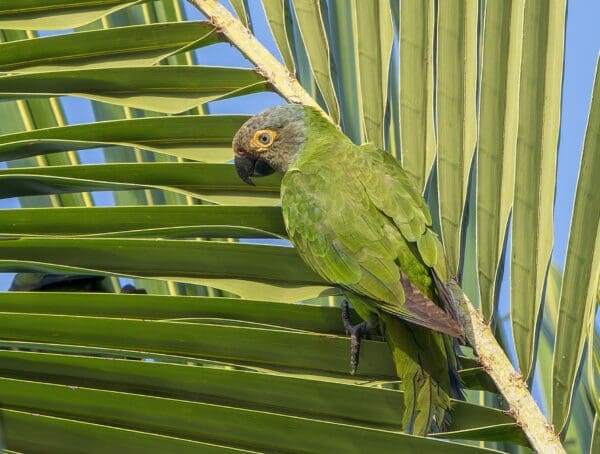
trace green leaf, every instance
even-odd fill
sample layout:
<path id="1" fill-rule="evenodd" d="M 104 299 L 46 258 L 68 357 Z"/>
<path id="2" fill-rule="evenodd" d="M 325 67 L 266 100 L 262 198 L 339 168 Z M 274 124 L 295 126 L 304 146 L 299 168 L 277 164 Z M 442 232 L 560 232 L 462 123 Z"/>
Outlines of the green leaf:
<path id="1" fill-rule="evenodd" d="M 288 70 L 293 74 L 295 73 L 295 65 L 286 27 L 285 9 L 289 7 L 285 1 L 286 0 L 262 0 L 262 3 L 269 27 L 277 45 L 279 51 Z"/>
<path id="2" fill-rule="evenodd" d="M 42 175 L 20 174 L 16 173 L 9 175 L 4 174 L 0 175 L 0 180 L 2 183 L 0 190 L 0 198 L 7 198 L 27 196 L 35 196 L 55 194 L 64 194 L 88 191 L 117 190 L 123 190 L 142 189 L 144 188 L 133 185 L 67 178 Z M 40 204 L 32 204 L 37 208 Z M 34 169 L 39 170 L 33 167 L 27 170 Z M 46 170 L 43 166 L 40 170 Z"/>
<path id="3" fill-rule="evenodd" d="M 0 104 L 0 114 L 3 119 L 0 129 L 1 133 L 9 133 L 62 125 L 65 120 L 60 103 L 55 100 L 39 100 L 20 101 L 14 102 L 4 102 Z M 63 196 L 37 197 L 26 199 L 21 199 L 19 202 L 22 207 L 33 206 L 88 205 L 93 204 L 88 194 L 68 194 Z M 51 157 L 42 157 L 30 158 L 9 163 L 9 166 L 25 166 L 72 165 L 80 162 L 75 152 L 59 153 Z M 20 31 L 7 31 L 0 32 L 0 41 L 24 39 L 33 34 Z"/>
<path id="4" fill-rule="evenodd" d="M 477 130 L 476 115 L 478 16 L 478 0 L 467 0 L 455 4 L 448 2 L 441 2 L 438 7 L 437 44 L 436 110 L 437 140 L 437 168 L 439 201 L 442 237 L 446 252 L 451 275 L 457 275 L 461 258 L 461 235 L 471 164 L 475 148 Z"/>
<path id="5" fill-rule="evenodd" d="M 483 441 L 498 441 L 504 443 L 513 443 L 528 447 L 530 446 L 524 434 L 519 430 L 514 422 L 512 423 L 500 424 L 488 427 L 482 427 L 472 430 L 453 430 L 451 429 L 447 432 L 431 435 L 437 438 L 451 439 L 475 439 Z"/>
<path id="6" fill-rule="evenodd" d="M 154 352 L 162 354 L 179 355 L 277 370 L 284 372 L 340 377 L 360 384 L 366 377 L 397 381 L 396 374 L 387 343 L 378 341 L 365 341 L 361 347 L 362 355 L 357 377 L 349 376 L 348 353 L 350 349 L 350 338 L 332 335 L 272 328 L 253 328 L 209 323 L 155 320 L 140 320 L 116 318 L 14 313 L 3 313 L 0 322 L 0 326 L 7 329 L 5 339 L 10 341 L 35 342 L 108 348 L 123 348 L 146 352 L 150 358 Z M 478 377 L 468 373 L 463 376 L 468 386 L 478 387 Z M 241 300 L 239 304 L 253 304 Z"/>
<path id="7" fill-rule="evenodd" d="M 132 1 L 122 0 L 19 0 L 18 2 L 4 1 L 0 6 L 0 29 L 36 30 L 58 30 L 79 27 L 118 10 L 141 3 L 146 0 L 136 0 Z"/>
<path id="8" fill-rule="evenodd" d="M 231 142 L 232 138 L 242 124 L 247 120 L 249 116 L 235 115 L 209 115 L 205 116 L 186 116 L 145 118 L 126 120 L 118 120 L 43 129 L 0 136 L 0 161 L 20 158 L 68 150 L 81 150 L 107 145 L 117 145 L 137 147 L 147 150 L 199 161 L 225 162 L 232 159 Z"/>
<path id="9" fill-rule="evenodd" d="M 363 99 L 359 80 L 360 76 L 358 63 L 359 59 L 358 52 L 357 16 L 356 11 L 357 3 L 344 0 L 331 0 L 328 5 L 328 18 L 331 31 L 328 36 L 331 43 L 330 50 L 335 66 L 338 98 L 340 105 L 341 124 L 344 132 L 356 144 L 365 143 L 365 126 L 363 118 Z"/>
<path id="10" fill-rule="evenodd" d="M 555 336 L 555 330 L 558 313 L 562 275 L 558 268 L 552 263 L 549 269 L 544 297 L 543 314 L 542 323 L 540 326 L 540 337 L 536 352 L 538 360 L 536 365 L 535 378 L 539 380 L 541 390 L 543 394 L 543 404 L 545 409 L 549 412 L 551 407 L 552 380 L 551 374 L 545 372 L 546 365 L 551 364 L 554 350 Z"/>
<path id="11" fill-rule="evenodd" d="M 321 12 L 320 2 L 317 0 L 300 0 L 291 3 L 294 10 L 297 21 L 298 28 L 306 48 L 307 55 L 310 62 L 311 69 L 318 87 L 322 94 L 329 114 L 337 124 L 340 118 L 339 107 L 333 83 L 329 50 L 329 45 Z"/>
<path id="12" fill-rule="evenodd" d="M 212 454 L 251 452 L 246 450 L 224 447 L 205 443 L 186 440 L 128 429 L 124 429 L 43 415 L 36 412 L 17 411 L 12 409 L 2 408 L 4 436 L 8 447 L 25 452 L 49 452 L 76 453 L 84 439 L 86 452 L 91 454 L 113 452 L 124 450 L 132 454 L 143 454 L 157 450 L 161 452 L 176 452 L 182 454 L 204 452 Z M 36 436 L 32 437 L 33 432 Z"/>
<path id="13" fill-rule="evenodd" d="M 589 452 L 591 454 L 593 454 L 600 451 L 600 417 L 598 413 L 595 414 L 593 425 L 593 434 Z"/>
<path id="14" fill-rule="evenodd" d="M 236 232 L 257 237 L 264 237 L 264 231 L 282 237 L 286 235 L 280 208 L 276 207 L 210 206 L 148 206 L 126 207 L 65 208 L 5 210 L 0 210 L 0 215 L 4 220 L 0 230 L 0 235 L 5 234 L 20 236 L 36 235 L 53 236 L 66 236 L 116 234 L 120 236 L 139 233 L 147 235 L 155 231 L 160 237 L 165 232 L 198 232 L 207 237 L 234 237 Z"/>
<path id="15" fill-rule="evenodd" d="M 251 29 L 248 12 L 245 4 L 245 0 L 230 0 L 230 2 L 235 11 L 237 16 L 246 28 Z"/>
<path id="16" fill-rule="evenodd" d="M 430 452 L 481 452 L 480 448 L 441 442 L 436 440 L 410 436 L 399 432 L 375 430 L 354 425 L 333 423 L 305 418 L 292 417 L 275 413 L 240 409 L 226 406 L 185 401 L 176 399 L 158 398 L 119 392 L 114 392 L 14 380 L 3 379 L 3 401 L 9 406 L 32 409 L 42 412 L 61 410 L 61 415 L 107 424 L 139 428 L 149 432 L 233 445 L 262 451 L 283 450 L 290 445 L 303 446 L 303 451 L 317 453 L 331 451 L 340 448 L 345 450 L 357 448 L 361 450 L 375 448 L 380 452 L 396 452 L 398 444 L 408 448 L 420 446 Z M 129 409 L 126 413 L 119 411 L 124 406 Z"/>
<path id="17" fill-rule="evenodd" d="M 403 406 L 402 392 L 383 388 L 336 381 L 315 380 L 292 375 L 276 375 L 266 372 L 253 372 L 228 368 L 193 366 L 189 364 L 170 364 L 133 360 L 97 358 L 72 355 L 19 352 L 0 352 L 3 364 L 2 376 L 74 386 L 84 385 L 115 391 L 142 393 L 155 396 L 167 396 L 193 401 L 212 403 L 224 403 L 229 402 L 230 406 L 261 411 L 275 411 L 281 414 L 309 417 L 336 422 L 397 431 L 401 426 L 401 413 Z M 454 401 L 451 426 L 453 430 L 479 432 L 481 427 L 510 425 L 510 418 L 501 411 L 471 404 L 461 401 Z M 358 415 L 355 410 L 355 402 L 369 402 Z"/>
<path id="18" fill-rule="evenodd" d="M 357 1 L 351 8 L 356 16 L 356 32 L 358 36 L 357 44 L 358 70 L 360 81 L 363 120 L 365 125 L 367 141 L 372 142 L 380 148 L 384 148 L 384 120 L 388 95 L 388 77 L 394 36 L 391 12 L 388 0 L 377 0 L 369 2 Z M 344 61 L 340 61 L 341 66 L 348 64 Z"/>
<path id="19" fill-rule="evenodd" d="M 263 329 L 200 323 L 170 322 L 159 320 L 140 320 L 75 316 L 3 313 L 0 325 L 7 334 L 3 336 L 7 340 L 77 344 L 99 347 L 135 349 L 150 352 L 190 356 L 277 369 L 291 369 L 347 376 L 349 368 L 348 355 L 350 348 L 350 338 L 278 329 Z M 361 347 L 362 353 L 360 375 L 396 380 L 395 370 L 387 343 L 367 340 Z"/>
<path id="20" fill-rule="evenodd" d="M 38 72 L 71 69 L 87 69 L 107 67 L 134 66 L 152 65 L 172 54 L 213 44 L 222 41 L 222 36 L 214 32 L 214 27 L 208 23 L 196 21 L 140 25 L 82 32 L 14 41 L 0 44 L 0 72 Z"/>
<path id="21" fill-rule="evenodd" d="M 128 318 L 149 320 L 162 319 L 179 320 L 216 318 L 268 324 L 300 330 L 343 335 L 344 331 L 341 321 L 341 313 L 339 307 L 302 304 L 290 304 L 278 302 L 247 300 L 232 298 L 198 297 L 156 295 L 85 294 L 85 304 L 81 304 L 82 293 L 70 293 L 50 292 L 41 294 L 37 292 L 10 292 L 3 295 L 2 310 L 6 312 L 31 313 L 80 316 Z M 360 320 L 353 315 L 354 322 Z"/>
<path id="22" fill-rule="evenodd" d="M 0 242 L 0 259 L 44 262 L 73 267 L 124 274 L 133 274 L 146 277 L 234 278 L 291 282 L 322 285 L 326 283 L 305 265 L 294 249 L 288 247 L 255 245 L 206 241 L 129 239 L 117 239 L 79 238 L 73 239 L 44 237 L 38 238 L 7 239 Z"/>
<path id="23" fill-rule="evenodd" d="M 585 365 L 586 363 L 586 376 L 587 382 L 586 386 L 589 390 L 589 397 L 596 413 L 596 414 L 600 414 L 600 337 L 595 325 L 595 313 L 600 305 L 600 298 L 596 296 L 596 301 L 593 315 L 589 318 L 588 323 L 587 351 Z"/>
<path id="24" fill-rule="evenodd" d="M 147 67 L 90 69 L 6 76 L 0 79 L 0 98 L 10 98 L 42 96 L 79 96 L 90 99 L 126 106 L 168 113 L 180 113 L 207 102 L 267 90 L 265 79 L 253 70 L 230 68 L 181 66 L 160 66 L 158 67 Z"/>
<path id="25" fill-rule="evenodd" d="M 521 373 L 526 377 L 530 377 L 535 350 L 538 316 L 551 255 L 553 238 L 553 209 L 556 178 L 556 165 L 560 118 L 562 73 L 559 69 L 563 67 L 566 0 L 553 2 L 538 1 L 525 3 L 519 102 L 519 122 L 516 153 L 514 198 L 512 217 L 511 268 L 511 316 L 516 352 Z"/>
<path id="26" fill-rule="evenodd" d="M 566 262 L 561 291 L 553 365 L 552 422 L 561 431 L 567 420 L 575 383 L 575 378 L 580 365 L 589 325 L 594 315 L 594 304 L 596 300 L 600 276 L 600 194 L 597 187 L 597 177 L 600 173 L 600 92 L 600 71 L 597 65 L 591 105 L 581 161 L 567 251 Z"/>
<path id="27" fill-rule="evenodd" d="M 0 185 L 0 198 L 39 194 L 49 194 L 90 190 L 119 190 L 152 188 L 169 190 L 218 203 L 258 205 L 272 205 L 279 202 L 279 193 L 280 177 L 276 175 L 256 179 L 256 186 L 247 185 L 240 180 L 231 164 L 171 163 L 144 163 L 140 164 L 116 164 L 69 166 L 56 166 L 41 168 L 28 168 L 0 169 L 0 180 L 6 183 Z"/>
<path id="28" fill-rule="evenodd" d="M 435 24 L 433 0 L 403 0 L 401 4 L 400 45 L 400 107 L 402 164 L 420 191 L 424 190 L 434 161 L 435 153 L 434 114 L 434 88 L 433 61 Z"/>
<path id="29" fill-rule="evenodd" d="M 5 270 L 86 274 L 108 273 L 114 275 L 152 278 L 205 285 L 225 290 L 247 298 L 266 298 L 281 301 L 296 301 L 339 292 L 331 287 L 305 266 L 293 248 L 203 241 L 124 239 L 52 239 L 47 237 L 43 239 L 32 238 L 0 241 L 0 268 Z"/>
<path id="30" fill-rule="evenodd" d="M 491 320 L 496 299 L 498 274 L 506 236 L 507 226 L 513 199 L 515 155 L 519 117 L 518 111 L 520 64 L 523 40 L 520 35 L 523 25 L 524 8 L 520 0 L 486 3 L 483 29 L 480 90 L 477 165 L 477 258 L 481 311 L 486 321 Z"/>

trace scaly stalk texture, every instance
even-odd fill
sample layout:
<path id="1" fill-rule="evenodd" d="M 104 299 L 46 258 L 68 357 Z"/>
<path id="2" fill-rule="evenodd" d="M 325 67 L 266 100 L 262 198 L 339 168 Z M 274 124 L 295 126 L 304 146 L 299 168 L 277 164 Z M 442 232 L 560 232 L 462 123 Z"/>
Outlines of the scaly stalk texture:
<path id="1" fill-rule="evenodd" d="M 312 106 L 322 110 L 316 102 L 304 89 L 293 75 L 264 47 L 244 25 L 216 0 L 188 0 L 202 12 L 206 15 L 212 25 L 216 28 L 217 32 L 221 33 L 256 66 L 256 71 L 268 80 L 268 81 L 279 94 L 292 103 Z"/>
<path id="2" fill-rule="evenodd" d="M 482 367 L 494 382 L 497 388 L 509 406 L 509 411 L 511 415 L 522 429 L 535 451 L 542 454 L 566 453 L 554 431 L 554 427 L 545 418 L 532 396 L 522 375 L 515 370 L 510 361 L 496 340 L 488 324 L 483 321 L 483 317 L 473 306 L 456 281 L 451 279 L 449 286 L 454 298 L 458 303 L 459 318 L 465 332 L 466 338 L 475 351 Z"/>

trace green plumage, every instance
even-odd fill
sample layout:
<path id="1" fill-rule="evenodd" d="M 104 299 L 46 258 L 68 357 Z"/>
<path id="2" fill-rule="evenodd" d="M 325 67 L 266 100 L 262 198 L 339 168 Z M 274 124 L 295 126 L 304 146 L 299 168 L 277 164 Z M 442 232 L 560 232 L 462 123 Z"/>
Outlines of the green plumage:
<path id="1" fill-rule="evenodd" d="M 352 305 L 364 319 L 377 315 L 383 323 L 386 338 L 390 345 L 405 394 L 406 409 L 403 419 L 405 431 L 425 435 L 431 428 L 439 430 L 445 426 L 450 405 L 450 395 L 459 396 L 453 340 L 447 335 L 408 323 L 403 320 L 448 332 L 448 315 L 439 307 L 413 311 L 406 296 L 404 279 L 408 278 L 421 298 L 436 301 L 438 297 L 432 275 L 432 267 L 442 281 L 447 279 L 443 250 L 436 236 L 430 229 L 431 217 L 423 199 L 396 160 L 388 154 L 370 145 L 356 146 L 312 108 L 305 108 L 306 137 L 304 145 L 286 171 L 281 188 L 283 216 L 290 239 L 306 262 L 325 279 L 342 287 Z"/>
<path id="2" fill-rule="evenodd" d="M 462 337 L 462 331 L 454 316 L 452 301 L 444 286 L 448 279 L 445 257 L 441 243 L 431 229 L 431 217 L 424 200 L 398 162 L 388 154 L 371 145 L 356 146 L 313 108 L 285 104 L 271 109 L 249 119 L 234 137 L 235 167 L 241 179 L 252 185 L 251 177 L 265 175 L 268 169 L 284 174 L 281 190 L 283 216 L 289 237 L 306 263 L 328 281 L 342 288 L 348 300 L 364 320 L 379 320 L 392 352 L 398 375 L 402 382 L 406 406 L 403 421 L 405 431 L 422 435 L 432 430 L 444 430 L 449 420 L 450 397 L 462 397 L 453 337 Z"/>

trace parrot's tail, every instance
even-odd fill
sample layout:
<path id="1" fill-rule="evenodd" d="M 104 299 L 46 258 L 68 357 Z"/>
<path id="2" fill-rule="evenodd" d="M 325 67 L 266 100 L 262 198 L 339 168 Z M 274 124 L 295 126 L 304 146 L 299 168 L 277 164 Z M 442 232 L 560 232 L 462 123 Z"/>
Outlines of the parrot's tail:
<path id="1" fill-rule="evenodd" d="M 398 376 L 402 381 L 404 396 L 403 430 L 408 433 L 419 435 L 425 435 L 430 432 L 438 432 L 446 430 L 450 422 L 451 398 L 463 399 L 462 386 L 457 369 L 457 358 L 453 347 L 454 339 L 449 336 L 407 323 L 400 319 L 383 313 L 381 317 L 385 331 L 385 336 L 391 348 Z"/>

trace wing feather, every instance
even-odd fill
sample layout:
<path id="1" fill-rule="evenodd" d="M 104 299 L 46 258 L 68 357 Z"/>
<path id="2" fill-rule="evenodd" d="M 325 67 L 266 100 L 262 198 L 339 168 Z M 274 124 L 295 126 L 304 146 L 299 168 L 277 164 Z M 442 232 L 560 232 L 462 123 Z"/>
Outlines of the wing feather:
<path id="1" fill-rule="evenodd" d="M 437 296 L 430 270 L 444 258 L 439 241 L 430 229 L 431 217 L 423 199 L 411 183 L 409 178 L 394 158 L 371 146 L 357 147 L 349 143 L 344 150 L 332 150 L 329 154 L 320 153 L 322 161 L 317 172 L 314 162 L 288 171 L 282 183 L 282 208 L 288 234 L 304 260 L 318 273 L 330 282 L 367 297 L 380 309 L 409 321 L 456 336 L 461 335 L 459 326 L 433 301 Z M 416 301 L 404 301 L 407 288 L 400 272 L 411 281 L 410 294 Z M 332 170 L 336 165 L 344 169 L 344 174 Z"/>

